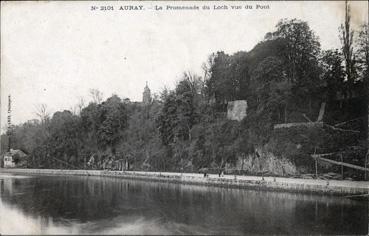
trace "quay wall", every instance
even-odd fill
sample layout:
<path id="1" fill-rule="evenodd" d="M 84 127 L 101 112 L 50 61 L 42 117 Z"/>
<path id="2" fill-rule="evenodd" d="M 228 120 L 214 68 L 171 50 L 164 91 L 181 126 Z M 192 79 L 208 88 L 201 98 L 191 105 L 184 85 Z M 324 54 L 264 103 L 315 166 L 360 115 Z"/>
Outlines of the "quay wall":
<path id="1" fill-rule="evenodd" d="M 197 185 L 214 186 L 232 188 L 238 188 L 262 190 L 282 191 L 308 193 L 328 195 L 337 195 L 346 196 L 364 194 L 369 194 L 369 181 L 326 180 L 314 179 L 289 178 L 275 177 L 248 176 L 232 175 L 225 175 L 221 177 L 217 175 L 211 174 L 206 177 L 202 174 L 190 173 L 160 172 L 126 171 L 87 170 L 69 170 L 47 169 L 17 169 L 11 168 L 7 169 L 3 168 L 0 173 L 7 173 L 31 175 L 61 175 L 66 176 L 70 175 L 85 176 L 100 176 L 149 181 L 155 181 Z"/>

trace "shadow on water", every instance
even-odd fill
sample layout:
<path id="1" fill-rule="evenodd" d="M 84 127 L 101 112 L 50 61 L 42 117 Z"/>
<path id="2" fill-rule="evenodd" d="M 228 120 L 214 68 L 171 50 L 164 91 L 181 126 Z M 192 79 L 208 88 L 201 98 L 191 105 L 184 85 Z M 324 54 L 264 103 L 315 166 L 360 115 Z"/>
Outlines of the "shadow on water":
<path id="1" fill-rule="evenodd" d="M 10 233 L 55 234 L 211 234 L 308 234 L 366 234 L 368 227 L 368 202 L 361 202 L 335 197 L 249 190 L 228 189 L 213 187 L 183 185 L 167 183 L 149 182 L 102 177 L 44 176 L 36 176 L 32 177 L 0 174 L 0 232 L 4 234 Z"/>

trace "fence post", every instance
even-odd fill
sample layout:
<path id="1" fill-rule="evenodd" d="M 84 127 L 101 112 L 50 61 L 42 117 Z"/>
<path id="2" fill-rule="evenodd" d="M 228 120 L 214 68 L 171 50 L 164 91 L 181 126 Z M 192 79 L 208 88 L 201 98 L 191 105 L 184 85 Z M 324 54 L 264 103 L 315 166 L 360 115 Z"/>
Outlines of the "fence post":
<path id="1" fill-rule="evenodd" d="M 315 159 L 315 177 L 317 180 L 318 176 L 318 170 L 317 159 L 318 157 L 313 158 Z M 316 146 L 314 150 L 314 156 L 316 153 Z"/>
<path id="2" fill-rule="evenodd" d="M 315 159 L 315 176 L 317 180 L 318 176 L 318 170 L 317 167 L 318 169 L 317 162 L 317 156 Z"/>
<path id="3" fill-rule="evenodd" d="M 341 175 L 342 181 L 344 178 L 344 176 L 343 167 L 344 169 L 343 164 L 343 155 L 341 152 L 340 156 L 341 162 Z"/>
<path id="4" fill-rule="evenodd" d="M 365 157 L 365 161 L 364 165 L 365 169 L 365 174 L 364 172 L 365 176 L 366 177 L 364 177 L 366 181 L 367 179 L 367 172 L 369 171 L 366 170 L 368 162 L 368 158 L 369 152 L 368 152 Z"/>

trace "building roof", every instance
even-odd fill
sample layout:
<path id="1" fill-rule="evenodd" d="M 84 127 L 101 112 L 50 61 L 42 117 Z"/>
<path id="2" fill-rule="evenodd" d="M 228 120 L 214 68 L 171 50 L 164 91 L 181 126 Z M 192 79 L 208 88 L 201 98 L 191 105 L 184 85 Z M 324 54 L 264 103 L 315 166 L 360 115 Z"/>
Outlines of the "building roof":
<path id="1" fill-rule="evenodd" d="M 8 154 L 12 155 L 11 156 L 15 155 L 19 155 L 20 158 L 25 157 L 28 155 L 26 154 L 22 151 L 18 149 L 10 149 L 10 152 L 5 153 Z"/>

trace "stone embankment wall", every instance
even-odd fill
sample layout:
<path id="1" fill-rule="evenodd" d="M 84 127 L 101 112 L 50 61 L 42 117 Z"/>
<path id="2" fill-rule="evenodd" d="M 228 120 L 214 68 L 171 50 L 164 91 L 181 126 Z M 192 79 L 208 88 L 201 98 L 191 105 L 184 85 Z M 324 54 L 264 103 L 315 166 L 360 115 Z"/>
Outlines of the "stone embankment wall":
<path id="1" fill-rule="evenodd" d="M 44 169 L 0 169 L 0 173 L 28 174 L 39 175 L 65 175 L 102 176 L 123 178 L 128 179 L 136 179 L 148 181 L 156 181 L 189 184 L 214 186 L 234 188 L 239 188 L 263 190 L 283 191 L 309 193 L 348 196 L 346 195 L 369 194 L 369 181 L 350 181 L 328 180 L 305 179 L 272 177 L 248 176 L 227 175 L 220 177 L 217 175 L 209 175 L 205 178 L 203 174 L 187 173 L 158 172 L 124 171 L 81 170 L 66 170 Z"/>

